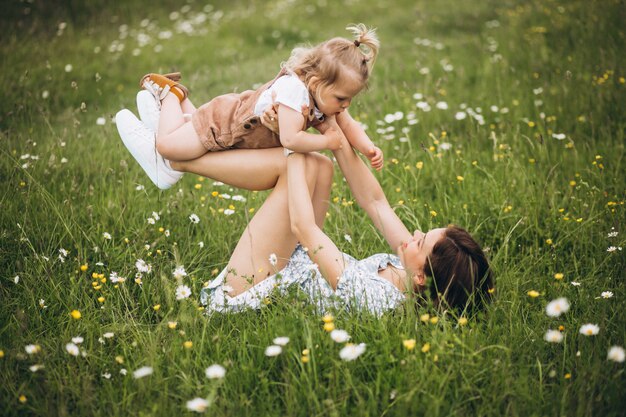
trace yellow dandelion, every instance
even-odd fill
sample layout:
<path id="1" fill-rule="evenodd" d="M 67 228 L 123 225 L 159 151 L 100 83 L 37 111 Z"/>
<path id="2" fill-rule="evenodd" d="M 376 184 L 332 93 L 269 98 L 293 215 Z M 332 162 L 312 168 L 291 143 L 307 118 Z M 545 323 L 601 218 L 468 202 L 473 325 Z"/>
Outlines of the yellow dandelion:
<path id="1" fill-rule="evenodd" d="M 310 360 L 309 356 L 302 356 L 301 359 L 302 363 L 306 363 L 305 364 L 309 362 Z"/>
<path id="2" fill-rule="evenodd" d="M 495 287 L 490 288 L 488 289 L 488 293 L 491 294 L 495 293 Z"/>
<path id="3" fill-rule="evenodd" d="M 303 349 L 302 354 L 304 356 L 308 356 L 310 354 L 310 350 L 307 348 L 305 349 Z"/>
<path id="4" fill-rule="evenodd" d="M 430 210 L 430 212 L 429 212 L 432 217 L 436 217 L 437 216 L 437 212 L 434 210 Z"/>
<path id="5" fill-rule="evenodd" d="M 527 292 L 527 295 L 533 298 L 535 298 L 539 296 L 540 295 L 538 291 L 534 290 L 531 290 Z"/>
<path id="6" fill-rule="evenodd" d="M 4 351 L 2 350 L 0 350 L 0 359 L 4 357 Z"/>
<path id="7" fill-rule="evenodd" d="M 535 124 L 533 121 L 529 121 L 528 124 L 528 126 L 532 128 L 533 126 L 534 128 Z"/>
<path id="8" fill-rule="evenodd" d="M 324 324 L 323 328 L 326 332 L 330 332 L 334 330 L 335 328 L 335 326 L 333 322 L 328 322 Z"/>
<path id="9" fill-rule="evenodd" d="M 115 357 L 115 361 L 119 364 L 123 364 L 124 363 L 124 359 L 123 356 L 119 355 Z"/>
<path id="10" fill-rule="evenodd" d="M 168 328 L 171 329 L 176 329 L 178 323 L 175 321 L 169 321 L 168 324 Z"/>
<path id="11" fill-rule="evenodd" d="M 103 303 L 104 303 L 105 299 L 105 297 L 101 297 L 103 296 L 97 298 L 98 302 Z"/>
<path id="12" fill-rule="evenodd" d="M 431 324 L 437 324 L 439 319 L 437 318 L 439 317 L 431 317 L 429 321 L 430 321 Z"/>
<path id="13" fill-rule="evenodd" d="M 217 191 L 213 191 L 211 194 L 213 197 L 217 197 L 219 194 Z"/>
<path id="14" fill-rule="evenodd" d="M 416 163 L 416 167 L 419 171 L 420 170 L 423 168 L 423 163 L 424 162 L 420 161 Z"/>
<path id="15" fill-rule="evenodd" d="M 420 321 L 424 322 L 425 323 L 429 321 L 430 319 L 430 315 L 428 314 L 422 314 L 420 317 Z"/>
<path id="16" fill-rule="evenodd" d="M 87 271 L 88 267 L 88 264 L 84 264 L 80 266 L 80 270 L 83 272 Z"/>
<path id="17" fill-rule="evenodd" d="M 202 188 L 202 184 L 201 184 L 198 183 L 194 185 L 194 187 L 197 191 L 198 190 Z"/>
<path id="18" fill-rule="evenodd" d="M 572 187 L 576 186 L 577 183 L 575 182 L 577 181 L 571 180 L 569 183 L 570 186 Z"/>
<path id="19" fill-rule="evenodd" d="M 414 339 L 410 339 L 406 340 L 403 340 L 403 346 L 409 351 L 414 349 L 416 345 L 416 340 Z"/>
<path id="20" fill-rule="evenodd" d="M 565 330 L 565 326 L 563 325 L 559 325 L 558 330 L 562 332 L 563 331 Z"/>
<path id="21" fill-rule="evenodd" d="M 325 323 L 330 323 L 334 321 L 334 317 L 330 314 L 327 314 L 322 317 L 322 321 Z"/>
<path id="22" fill-rule="evenodd" d="M 570 379 L 571 377 L 571 373 L 566 373 L 564 376 L 565 379 Z"/>
<path id="23" fill-rule="evenodd" d="M 461 182 L 465 179 L 464 178 L 463 176 L 457 175 L 456 177 L 457 181 Z"/>
<path id="24" fill-rule="evenodd" d="M 458 323 L 460 326 L 464 326 L 468 324 L 468 319 L 465 317 L 460 317 L 458 321 Z"/>
<path id="25" fill-rule="evenodd" d="M 247 211 L 249 211 L 249 213 L 253 213 L 255 210 L 255 208 L 251 208 Z"/>
<path id="26" fill-rule="evenodd" d="M 153 306 L 153 310 L 156 311 L 158 311 L 161 307 L 161 305 L 159 304 L 157 304 Z"/>
<path id="27" fill-rule="evenodd" d="M 431 347 L 430 343 L 426 343 L 422 346 L 421 350 L 424 354 L 425 353 L 429 352 Z"/>
<path id="28" fill-rule="evenodd" d="M 25 395 L 21 394 L 18 399 L 20 403 L 22 403 L 23 404 L 27 402 L 27 397 Z"/>
<path id="29" fill-rule="evenodd" d="M 562 280 L 564 278 L 564 274 L 562 273 L 555 273 L 554 276 L 555 279 L 558 280 Z"/>
<path id="30" fill-rule="evenodd" d="M 553 240 L 548 238 L 548 239 L 545 240 L 545 243 L 548 245 L 553 245 Z"/>
<path id="31" fill-rule="evenodd" d="M 185 341 L 183 344 L 183 346 L 187 349 L 188 349 L 192 348 L 193 344 L 193 342 L 191 341 Z"/>
<path id="32" fill-rule="evenodd" d="M 76 310 L 72 310 L 70 314 L 72 318 L 77 320 L 81 318 L 82 316 L 80 312 L 81 311 Z"/>
<path id="33" fill-rule="evenodd" d="M 528 161 L 530 164 L 535 164 L 536 160 L 533 158 L 529 158 Z"/>

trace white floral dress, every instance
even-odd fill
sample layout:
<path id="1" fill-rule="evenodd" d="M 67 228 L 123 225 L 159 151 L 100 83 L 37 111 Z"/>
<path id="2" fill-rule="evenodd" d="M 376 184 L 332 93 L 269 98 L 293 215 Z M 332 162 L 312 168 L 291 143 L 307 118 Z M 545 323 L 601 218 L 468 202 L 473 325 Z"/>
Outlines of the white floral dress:
<path id="1" fill-rule="evenodd" d="M 226 268 L 205 288 L 201 292 L 201 303 L 205 305 L 208 314 L 234 312 L 238 312 L 247 309 L 258 309 L 263 305 L 263 301 L 275 290 L 282 292 L 296 285 L 321 312 L 332 306 L 338 308 L 342 307 L 349 311 L 367 311 L 379 315 L 400 305 L 406 298 L 403 292 L 388 281 L 378 275 L 378 271 L 391 265 L 399 269 L 403 268 L 397 256 L 389 254 L 376 254 L 360 261 L 343 253 L 346 266 L 335 291 L 321 275 L 317 266 L 299 244 L 293 253 L 284 269 L 260 282 L 244 292 L 234 297 L 228 295 L 229 286 L 223 281 L 227 274 Z"/>

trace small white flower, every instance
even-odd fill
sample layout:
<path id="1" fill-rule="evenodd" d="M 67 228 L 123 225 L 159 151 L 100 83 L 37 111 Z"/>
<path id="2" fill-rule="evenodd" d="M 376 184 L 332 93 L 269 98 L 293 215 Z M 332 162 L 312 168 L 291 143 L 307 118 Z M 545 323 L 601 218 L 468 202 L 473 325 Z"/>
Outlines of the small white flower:
<path id="1" fill-rule="evenodd" d="M 48 307 L 45 303 L 45 300 L 43 299 L 39 299 L 39 304 L 40 308 L 45 309 Z"/>
<path id="2" fill-rule="evenodd" d="M 165 237 L 169 237 L 170 235 L 170 230 L 168 229 L 167 228 L 164 232 Z"/>
<path id="3" fill-rule="evenodd" d="M 29 370 L 34 373 L 44 368 L 44 365 L 40 364 L 36 364 L 31 366 L 30 365 Z"/>
<path id="4" fill-rule="evenodd" d="M 191 400 L 187 401 L 186 406 L 188 410 L 196 412 L 201 413 L 205 412 L 209 405 L 210 405 L 209 402 L 205 399 L 197 397 Z"/>
<path id="5" fill-rule="evenodd" d="M 541 87 L 537 87 L 539 88 L 533 89 L 533 93 L 536 95 L 538 95 L 542 93 L 543 92 L 543 88 Z"/>
<path id="6" fill-rule="evenodd" d="M 343 343 L 347 342 L 351 338 L 349 334 L 344 330 L 339 329 L 335 329 L 330 332 L 330 335 L 331 339 L 337 343 Z"/>
<path id="7" fill-rule="evenodd" d="M 287 345 L 289 343 L 290 339 L 289 337 L 278 337 L 273 339 L 273 343 L 276 345 L 283 346 Z"/>
<path id="8" fill-rule="evenodd" d="M 223 214 L 229 216 L 233 214 L 234 214 L 235 211 L 231 209 L 225 209 L 223 213 L 225 213 Z"/>
<path id="9" fill-rule="evenodd" d="M 246 200 L 246 198 L 240 195 L 236 195 L 232 197 L 233 202 L 234 201 L 245 202 Z"/>
<path id="10" fill-rule="evenodd" d="M 157 221 L 153 218 L 151 217 L 147 219 L 147 222 L 152 225 L 154 225 L 156 222 Z"/>
<path id="11" fill-rule="evenodd" d="M 49 92 L 48 90 L 44 90 L 41 95 L 42 99 L 46 99 L 49 98 Z"/>
<path id="12" fill-rule="evenodd" d="M 200 218 L 195 214 L 192 213 L 189 217 L 189 219 L 192 223 L 196 224 L 200 222 Z"/>
<path id="13" fill-rule="evenodd" d="M 544 338 L 544 340 L 551 343 L 559 343 L 563 340 L 563 336 L 561 332 L 557 330 L 549 330 L 545 333 Z"/>
<path id="14" fill-rule="evenodd" d="M 614 293 L 610 291 L 605 291 L 601 293 L 601 297 L 606 299 L 611 298 L 613 297 Z"/>
<path id="15" fill-rule="evenodd" d="M 153 217 L 155 221 L 156 221 L 160 220 L 160 216 L 158 212 L 153 211 L 151 215 L 152 219 Z"/>
<path id="16" fill-rule="evenodd" d="M 73 343 L 77 345 L 83 343 L 84 340 L 83 337 L 79 336 L 75 337 L 74 337 L 71 339 Z"/>
<path id="17" fill-rule="evenodd" d="M 187 299 L 191 294 L 191 291 L 189 287 L 185 285 L 181 285 L 176 288 L 176 299 L 179 300 Z"/>
<path id="18" fill-rule="evenodd" d="M 614 237 L 618 236 L 618 232 L 613 229 L 612 230 L 612 231 L 607 234 L 607 237 L 611 238 Z"/>
<path id="19" fill-rule="evenodd" d="M 105 125 L 106 121 L 107 120 L 103 117 L 98 117 L 96 121 L 96 124 L 101 126 Z"/>
<path id="20" fill-rule="evenodd" d="M 71 355 L 74 356 L 78 356 L 80 353 L 79 349 L 77 345 L 73 343 L 67 343 L 65 347 L 67 352 Z"/>
<path id="21" fill-rule="evenodd" d="M 114 333 L 112 332 L 107 332 L 103 334 L 103 337 L 109 339 L 114 337 Z"/>
<path id="22" fill-rule="evenodd" d="M 125 368 L 121 368 L 123 369 L 120 369 L 120 374 L 124 376 L 127 375 L 127 371 L 128 372 Z"/>
<path id="23" fill-rule="evenodd" d="M 567 299 L 563 297 L 554 300 L 549 303 L 546 307 L 546 314 L 551 317 L 558 317 L 569 310 L 570 305 Z"/>
<path id="24" fill-rule="evenodd" d="M 105 343 L 105 341 L 103 337 L 99 337 L 98 340 L 99 343 L 104 345 Z"/>
<path id="25" fill-rule="evenodd" d="M 598 335 L 600 329 L 598 325 L 589 323 L 581 326 L 579 333 L 588 336 Z"/>
<path id="26" fill-rule="evenodd" d="M 222 193 L 224 194 L 220 194 L 219 197 L 225 199 L 230 199 L 232 198 L 231 195 L 230 195 L 226 193 Z"/>
<path id="27" fill-rule="evenodd" d="M 140 184 L 136 186 L 135 189 L 137 191 L 141 191 L 145 189 L 145 186 Z"/>
<path id="28" fill-rule="evenodd" d="M 26 350 L 27 354 L 32 355 L 37 353 L 40 352 L 41 349 L 39 345 L 31 344 L 25 346 L 25 352 Z"/>
<path id="29" fill-rule="evenodd" d="M 357 359 L 361 354 L 365 352 L 367 346 L 363 343 L 356 345 L 352 344 L 346 345 L 339 353 L 340 358 L 345 361 L 351 361 Z"/>
<path id="30" fill-rule="evenodd" d="M 455 119 L 458 120 L 464 120 L 467 116 L 466 112 L 460 111 L 455 114 Z"/>
<path id="31" fill-rule="evenodd" d="M 269 257 L 269 261 L 272 266 L 276 266 L 277 262 L 277 258 L 276 254 L 272 253 Z"/>
<path id="32" fill-rule="evenodd" d="M 133 372 L 133 377 L 136 379 L 143 378 L 143 377 L 151 375 L 153 372 L 153 368 L 148 366 L 145 366 L 138 369 Z"/>
<path id="33" fill-rule="evenodd" d="M 438 150 L 442 150 L 445 151 L 449 150 L 453 147 L 452 146 L 450 143 L 446 142 L 443 142 L 438 146 Z"/>
<path id="34" fill-rule="evenodd" d="M 446 110 L 448 109 L 448 105 L 447 103 L 443 101 L 440 101 L 436 103 L 436 108 L 442 110 Z"/>
<path id="35" fill-rule="evenodd" d="M 68 162 L 68 159 L 64 157 L 62 157 L 60 161 L 63 165 L 64 164 Z"/>
<path id="36" fill-rule="evenodd" d="M 618 346 L 612 346 L 609 350 L 608 352 L 607 359 L 616 362 L 624 362 L 624 361 L 626 357 L 625 351 L 622 347 Z"/>
<path id="37" fill-rule="evenodd" d="M 224 377 L 226 372 L 226 369 L 222 366 L 218 364 L 214 364 L 205 369 L 205 373 L 206 377 L 210 379 L 219 379 Z"/>
<path id="38" fill-rule="evenodd" d="M 107 372 L 104 373 L 100 375 L 102 376 L 102 377 L 108 380 L 109 379 L 111 378 L 111 373 Z"/>
<path id="39" fill-rule="evenodd" d="M 277 345 L 270 345 L 272 346 L 268 346 L 265 350 L 265 355 L 269 357 L 271 357 L 278 356 L 282 351 L 282 347 Z"/>
<path id="40" fill-rule="evenodd" d="M 225 293 L 229 293 L 233 291 L 235 289 L 232 286 L 228 285 L 223 285 L 222 287 L 222 291 Z"/>
<path id="41" fill-rule="evenodd" d="M 103 238 L 107 240 L 111 240 L 112 238 L 111 234 L 107 232 L 104 232 L 103 234 Z"/>
<path id="42" fill-rule="evenodd" d="M 615 246 L 611 246 L 607 248 L 607 252 L 613 252 L 617 250 L 617 247 Z"/>
<path id="43" fill-rule="evenodd" d="M 344 238 L 347 242 L 352 243 L 352 239 L 350 235 L 349 234 L 345 234 L 344 237 Z"/>
<path id="44" fill-rule="evenodd" d="M 150 273 L 151 271 L 151 265 L 146 263 L 144 260 L 140 259 L 138 259 L 135 265 L 137 269 L 140 273 Z"/>
<path id="45" fill-rule="evenodd" d="M 560 140 L 564 140 L 566 137 L 566 135 L 562 133 L 553 133 L 552 136 L 555 139 Z"/>
<path id="46" fill-rule="evenodd" d="M 181 279 L 186 276 L 187 276 L 187 272 L 185 270 L 184 266 L 177 266 L 175 270 L 173 272 L 173 276 L 177 279 Z"/>
<path id="47" fill-rule="evenodd" d="M 67 64 L 64 69 L 65 69 L 65 72 L 69 72 L 68 73 L 72 71 L 73 67 L 71 64 Z"/>
<path id="48" fill-rule="evenodd" d="M 17 284 L 18 284 L 20 279 L 19 275 L 16 275 L 13 279 L 14 283 Z"/>
<path id="49" fill-rule="evenodd" d="M 126 278 L 118 276 L 117 272 L 111 272 L 109 279 L 112 283 L 116 283 L 123 282 L 127 279 Z"/>
<path id="50" fill-rule="evenodd" d="M 66 249 L 60 248 L 59 251 L 59 255 L 63 257 L 67 257 L 69 253 Z"/>
<path id="51" fill-rule="evenodd" d="M 580 286 L 581 284 L 579 282 L 573 281 L 572 280 L 571 285 L 576 286 Z"/>
<path id="52" fill-rule="evenodd" d="M 201 241 L 199 243 L 198 241 L 198 245 L 200 248 L 204 248 L 204 243 L 205 242 Z"/>

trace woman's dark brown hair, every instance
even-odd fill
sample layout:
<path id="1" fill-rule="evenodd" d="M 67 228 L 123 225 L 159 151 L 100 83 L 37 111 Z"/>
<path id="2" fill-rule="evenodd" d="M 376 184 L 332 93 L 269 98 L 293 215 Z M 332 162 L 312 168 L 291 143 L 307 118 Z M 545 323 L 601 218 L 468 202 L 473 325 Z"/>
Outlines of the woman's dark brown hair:
<path id="1" fill-rule="evenodd" d="M 432 278 L 429 288 L 431 298 L 437 306 L 454 309 L 458 311 L 475 311 L 480 309 L 487 303 L 491 301 L 491 290 L 493 286 L 493 276 L 487 259 L 481 247 L 467 231 L 455 225 L 446 228 L 443 238 L 435 244 L 424 269 L 425 275 Z"/>

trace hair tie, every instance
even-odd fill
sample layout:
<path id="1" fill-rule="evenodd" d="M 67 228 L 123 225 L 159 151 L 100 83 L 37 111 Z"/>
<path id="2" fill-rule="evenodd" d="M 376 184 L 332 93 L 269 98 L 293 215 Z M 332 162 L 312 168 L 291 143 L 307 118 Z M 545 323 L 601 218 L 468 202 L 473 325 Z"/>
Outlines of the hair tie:
<path id="1" fill-rule="evenodd" d="M 359 40 L 355 40 L 354 43 L 355 46 L 358 47 L 360 46 L 360 42 Z"/>

